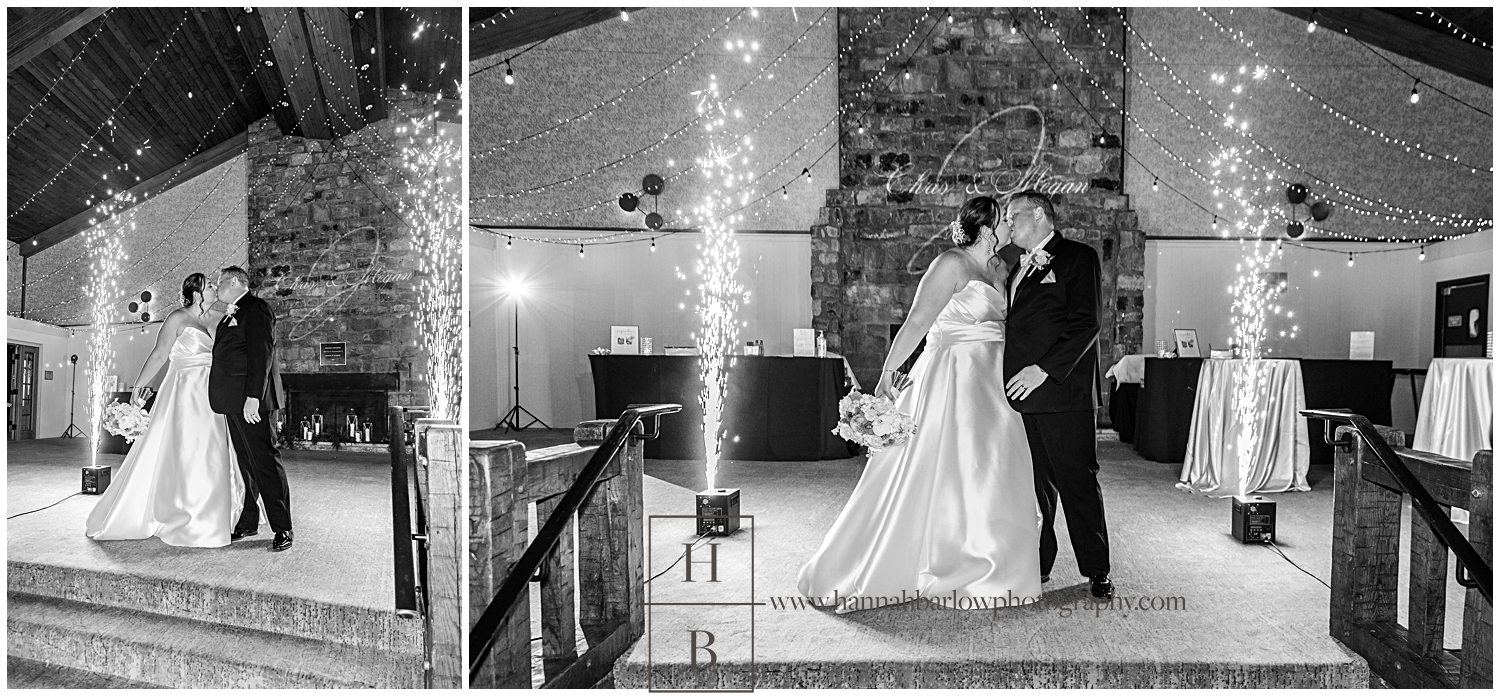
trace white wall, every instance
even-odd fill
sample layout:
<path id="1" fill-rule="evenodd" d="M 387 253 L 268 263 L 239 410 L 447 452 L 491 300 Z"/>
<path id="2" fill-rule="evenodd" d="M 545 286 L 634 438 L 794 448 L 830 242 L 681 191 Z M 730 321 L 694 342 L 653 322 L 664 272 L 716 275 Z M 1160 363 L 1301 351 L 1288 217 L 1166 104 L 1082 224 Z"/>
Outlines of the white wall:
<path id="1" fill-rule="evenodd" d="M 652 337 L 657 354 L 669 345 L 692 345 L 690 334 L 698 327 L 694 310 L 697 282 L 694 267 L 701 235 L 685 233 L 659 239 L 654 254 L 648 242 L 588 247 L 584 259 L 578 257 L 578 247 L 518 241 L 507 251 L 505 240 L 476 230 L 470 232 L 470 363 L 468 372 L 470 419 L 473 429 L 491 428 L 512 405 L 512 301 L 502 291 L 507 279 L 524 277 L 532 290 L 520 308 L 521 404 L 554 427 L 567 427 L 594 417 L 592 376 L 588 361 L 589 350 L 608 345 L 611 325 L 638 325 L 643 337 Z M 810 236 L 799 234 L 741 234 L 741 283 L 751 291 L 750 303 L 742 308 L 741 342 L 763 339 L 767 355 L 792 353 L 792 329 L 811 327 Z M 571 238 L 567 233 L 526 231 L 526 236 Z"/>
<path id="2" fill-rule="evenodd" d="M 1391 360 L 1397 368 L 1425 368 L 1431 360 L 1436 282 L 1493 273 L 1493 232 L 1487 231 L 1426 247 L 1426 261 L 1418 261 L 1419 249 L 1357 255 L 1354 268 L 1347 267 L 1347 255 L 1285 245 L 1283 257 L 1271 269 L 1288 273 L 1288 289 L 1281 304 L 1295 314 L 1292 319 L 1274 316 L 1269 326 L 1271 355 L 1313 358 L 1347 358 L 1351 331 L 1375 331 L 1375 358 Z M 1227 347 L 1232 336 L 1229 313 L 1231 298 L 1226 289 L 1236 276 L 1235 265 L 1242 259 L 1238 243 L 1212 240 L 1148 240 L 1146 247 L 1146 279 L 1143 351 L 1153 353 L 1156 339 L 1171 340 L 1173 328 L 1194 328 L 1202 342 Z M 1403 377 L 1393 388 L 1393 424 L 1400 429 L 1414 430 L 1415 420 L 1409 385 Z M 1367 251 L 1378 247 L 1368 244 L 1314 243 L 1314 247 L 1342 251 Z M 1297 325 L 1297 338 L 1280 338 L 1279 331 Z"/>
<path id="3" fill-rule="evenodd" d="M 7 342 L 38 346 L 41 369 L 37 390 L 37 438 L 59 438 L 69 423 L 69 400 L 73 367 L 68 362 L 69 355 L 78 354 L 77 394 L 74 403 L 74 423 L 84 430 L 88 429 L 87 400 L 87 368 L 89 357 L 89 327 L 58 327 L 7 315 Z M 129 386 L 133 386 L 157 336 L 160 322 L 143 327 L 111 327 L 114 360 L 110 374 L 116 374 Z M 47 370 L 53 371 L 53 379 L 49 381 L 42 378 Z"/>

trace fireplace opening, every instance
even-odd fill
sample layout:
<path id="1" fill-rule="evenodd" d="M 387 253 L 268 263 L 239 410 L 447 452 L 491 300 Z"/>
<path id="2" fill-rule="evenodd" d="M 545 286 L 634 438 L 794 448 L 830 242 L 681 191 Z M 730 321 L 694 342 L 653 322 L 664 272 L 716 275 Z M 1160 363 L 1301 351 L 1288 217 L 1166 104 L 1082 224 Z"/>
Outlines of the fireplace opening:
<path id="1" fill-rule="evenodd" d="M 389 392 L 400 391 L 399 373 L 315 373 L 311 374 L 283 374 L 282 379 L 288 402 L 283 412 L 281 438 L 294 447 L 315 449 L 334 447 L 389 444 L 388 420 Z"/>

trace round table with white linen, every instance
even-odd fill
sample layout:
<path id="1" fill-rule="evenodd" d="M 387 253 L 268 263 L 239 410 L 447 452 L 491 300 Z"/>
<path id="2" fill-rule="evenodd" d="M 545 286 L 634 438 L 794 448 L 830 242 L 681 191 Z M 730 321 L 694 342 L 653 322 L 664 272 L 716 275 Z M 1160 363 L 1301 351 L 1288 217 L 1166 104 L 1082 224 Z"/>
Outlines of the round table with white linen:
<path id="1" fill-rule="evenodd" d="M 1250 362 L 1242 359 L 1210 359 L 1202 361 L 1187 448 L 1178 487 L 1215 498 L 1244 494 L 1310 490 L 1307 480 L 1310 453 L 1307 421 L 1298 414 L 1306 405 L 1301 369 L 1297 360 L 1265 359 Z M 1256 411 L 1250 431 L 1243 434 L 1237 420 L 1234 399 L 1236 372 L 1247 369 L 1246 375 L 1255 379 Z M 1247 465 L 1241 472 L 1239 448 L 1245 434 L 1253 437 Z"/>
<path id="2" fill-rule="evenodd" d="M 1477 358 L 1434 358 L 1428 368 L 1412 448 L 1470 462 L 1479 450 L 1492 448 L 1493 389 L 1491 380 L 1492 360 Z"/>

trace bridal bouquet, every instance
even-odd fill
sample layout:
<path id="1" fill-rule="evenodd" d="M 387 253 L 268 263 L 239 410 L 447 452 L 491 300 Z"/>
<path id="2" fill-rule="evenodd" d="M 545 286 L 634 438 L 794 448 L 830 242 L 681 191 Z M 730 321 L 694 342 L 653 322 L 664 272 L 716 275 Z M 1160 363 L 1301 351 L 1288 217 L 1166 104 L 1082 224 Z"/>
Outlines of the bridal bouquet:
<path id="1" fill-rule="evenodd" d="M 142 408 L 133 404 L 116 401 L 106 407 L 103 419 L 103 427 L 113 435 L 123 436 L 129 444 L 144 433 L 149 423 L 149 414 Z"/>
<path id="2" fill-rule="evenodd" d="M 913 419 L 897 410 L 893 401 L 886 398 L 854 391 L 843 398 L 839 404 L 840 418 L 837 428 L 831 431 L 848 441 L 863 446 L 874 452 L 905 442 L 916 429 Z"/>

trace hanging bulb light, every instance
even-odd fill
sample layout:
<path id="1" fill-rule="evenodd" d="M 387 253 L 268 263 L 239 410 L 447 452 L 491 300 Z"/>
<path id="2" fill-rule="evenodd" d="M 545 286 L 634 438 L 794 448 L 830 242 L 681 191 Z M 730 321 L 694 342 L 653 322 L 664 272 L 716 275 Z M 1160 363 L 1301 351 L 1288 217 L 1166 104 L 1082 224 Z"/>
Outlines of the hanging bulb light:
<path id="1" fill-rule="evenodd" d="M 1315 8 L 1310 14 L 1309 21 L 1307 28 L 1307 33 L 1313 33 L 1316 29 L 1316 16 L 1317 10 Z"/>
<path id="2" fill-rule="evenodd" d="M 947 14 L 947 23 L 952 24 L 954 20 L 954 19 L 950 10 Z"/>
<path id="3" fill-rule="evenodd" d="M 509 60 L 506 60 L 506 72 L 504 78 L 505 83 L 508 85 L 514 85 L 516 81 Z"/>
<path id="4" fill-rule="evenodd" d="M 1418 88 L 1421 80 L 1417 79 L 1414 82 L 1410 95 L 1409 100 L 1411 104 L 1417 104 L 1420 99 L 1420 95 Z"/>
<path id="5" fill-rule="evenodd" d="M 507 238 L 507 242 L 506 246 L 507 250 L 513 249 L 512 248 L 512 244 L 513 238 L 512 238 L 508 236 Z"/>
<path id="6" fill-rule="evenodd" d="M 802 173 L 808 183 L 812 183 L 812 179 L 810 171 L 808 168 L 804 168 L 803 173 Z"/>
<path id="7" fill-rule="evenodd" d="M 1014 35 L 1018 33 L 1019 29 L 1017 20 L 1013 20 L 1010 26 L 1010 34 Z"/>
<path id="8" fill-rule="evenodd" d="M 1419 253 L 1419 261 L 1425 261 L 1425 245 L 1421 245 Z"/>
<path id="9" fill-rule="evenodd" d="M 903 79 L 910 79 L 911 75 L 910 76 L 909 65 L 908 63 L 903 69 Z"/>
<path id="10" fill-rule="evenodd" d="M 621 9 L 620 15 L 621 21 L 629 21 L 629 15 L 627 11 Z"/>
<path id="11" fill-rule="evenodd" d="M 1348 256 L 1347 264 L 1350 268 L 1354 266 L 1354 256 L 1351 251 Z"/>
<path id="12" fill-rule="evenodd" d="M 1153 186 L 1152 184 L 1153 193 L 1159 191 L 1159 179 L 1153 177 Z"/>
<path id="13" fill-rule="evenodd" d="M 651 244 L 651 252 L 654 253 L 656 252 L 656 239 L 652 237 Z"/>
<path id="14" fill-rule="evenodd" d="M 1059 85 L 1058 84 L 1058 80 L 1054 79 L 1053 83 L 1051 85 L 1051 90 L 1055 92 L 1057 91 Z"/>
<path id="15" fill-rule="evenodd" d="M 580 258 L 584 258 L 584 246 L 580 243 L 579 250 L 579 256 Z"/>
<path id="16" fill-rule="evenodd" d="M 785 200 L 789 199 L 789 194 L 786 188 L 784 186 L 783 189 L 783 199 Z"/>

